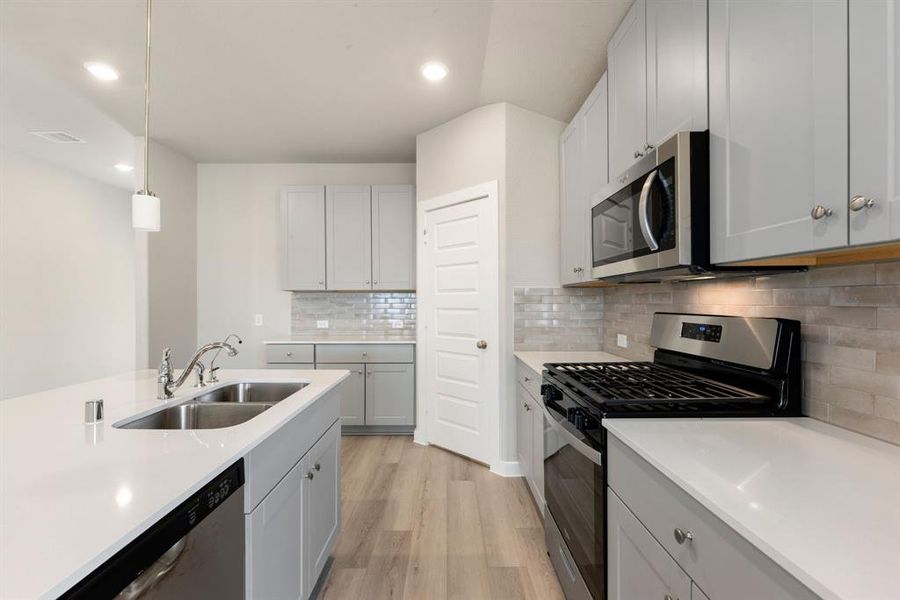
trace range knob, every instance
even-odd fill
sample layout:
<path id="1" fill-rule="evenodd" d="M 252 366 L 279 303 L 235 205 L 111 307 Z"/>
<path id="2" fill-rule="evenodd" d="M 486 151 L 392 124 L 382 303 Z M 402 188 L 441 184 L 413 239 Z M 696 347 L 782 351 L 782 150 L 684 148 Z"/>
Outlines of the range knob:
<path id="1" fill-rule="evenodd" d="M 542 384 L 541 389 L 541 394 L 545 401 L 556 402 L 562 399 L 562 395 L 561 391 L 554 386 L 550 384 Z"/>

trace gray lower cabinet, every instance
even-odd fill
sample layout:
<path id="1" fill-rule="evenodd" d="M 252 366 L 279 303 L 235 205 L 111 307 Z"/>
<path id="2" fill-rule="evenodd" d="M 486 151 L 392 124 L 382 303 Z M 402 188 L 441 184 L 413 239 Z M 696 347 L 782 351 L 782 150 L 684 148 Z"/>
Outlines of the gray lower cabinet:
<path id="1" fill-rule="evenodd" d="M 367 364 L 366 369 L 366 391 L 365 414 L 367 425 L 384 426 L 414 426 L 414 364 Z"/>
<path id="2" fill-rule="evenodd" d="M 350 376 L 344 383 L 341 389 L 341 406 L 340 410 L 342 426 L 361 426 L 366 424 L 366 393 L 364 364 L 348 364 L 337 363 L 333 364 L 319 364 L 317 368 L 325 370 L 350 370 Z"/>
<path id="3" fill-rule="evenodd" d="M 340 517 L 340 448 L 341 426 L 336 422 L 315 444 L 301 462 L 303 475 L 302 482 L 303 530 L 303 580 L 306 586 L 305 597 L 311 597 L 314 587 L 325 567 L 339 531 Z"/>

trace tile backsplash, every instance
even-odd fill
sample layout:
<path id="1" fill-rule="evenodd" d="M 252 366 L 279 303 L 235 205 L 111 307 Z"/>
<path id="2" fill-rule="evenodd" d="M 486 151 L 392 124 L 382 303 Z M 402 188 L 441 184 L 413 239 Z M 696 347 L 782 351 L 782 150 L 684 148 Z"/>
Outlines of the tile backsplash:
<path id="1" fill-rule="evenodd" d="M 884 263 L 813 269 L 808 272 L 726 281 L 702 281 L 686 283 L 622 286 L 605 289 L 602 316 L 602 348 L 609 352 L 640 360 L 652 358 L 652 350 L 648 344 L 651 313 L 669 311 L 792 318 L 801 321 L 804 341 L 804 413 L 824 421 L 900 445 L 900 261 Z M 630 346 L 626 349 L 616 346 L 616 333 L 628 333 Z"/>
<path id="2" fill-rule="evenodd" d="M 603 290 L 598 288 L 514 288 L 514 346 L 516 350 L 600 350 L 603 338 L 602 333 Z"/>
<path id="3" fill-rule="evenodd" d="M 402 337 L 414 337 L 416 325 L 416 294 L 412 292 L 293 292 L 291 304 L 291 330 L 293 335 L 328 332 L 354 334 L 363 333 Z M 328 320 L 329 326 L 327 330 L 317 329 L 318 320 Z M 395 322 L 399 322 L 400 328 L 393 327 Z"/>

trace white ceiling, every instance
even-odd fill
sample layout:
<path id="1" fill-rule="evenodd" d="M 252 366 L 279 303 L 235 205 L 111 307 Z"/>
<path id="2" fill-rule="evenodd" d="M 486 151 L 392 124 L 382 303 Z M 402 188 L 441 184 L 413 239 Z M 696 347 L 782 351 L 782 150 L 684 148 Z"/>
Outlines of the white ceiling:
<path id="1" fill-rule="evenodd" d="M 440 1 L 158 0 L 153 4 L 152 136 L 200 162 L 403 162 L 415 160 L 415 135 L 485 103 L 508 101 L 567 122 L 606 67 L 606 44 L 632 0 L 446 0 Z M 142 134 L 144 3 L 136 0 L 0 0 L 0 50 L 25 57 L 50 77 L 87 100 L 134 135 Z M 83 61 L 107 61 L 118 69 L 122 77 L 116 82 L 97 82 L 82 67 Z M 426 60 L 440 60 L 449 66 L 449 76 L 437 85 L 424 80 L 417 69 Z M 12 82 L 2 71 L 0 85 Z"/>

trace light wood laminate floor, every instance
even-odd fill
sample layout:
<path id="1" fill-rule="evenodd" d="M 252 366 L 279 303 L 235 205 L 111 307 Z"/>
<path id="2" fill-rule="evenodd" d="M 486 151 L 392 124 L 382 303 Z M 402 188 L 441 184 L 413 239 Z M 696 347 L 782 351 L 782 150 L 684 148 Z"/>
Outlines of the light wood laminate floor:
<path id="1" fill-rule="evenodd" d="M 523 479 L 498 477 L 481 465 L 435 447 L 416 445 L 409 436 L 345 436 L 342 440 L 342 530 L 336 546 L 334 562 L 320 597 L 329 600 L 399 598 L 428 600 L 451 599 L 519 599 L 560 600 L 564 597 L 545 551 L 542 523 Z"/>

